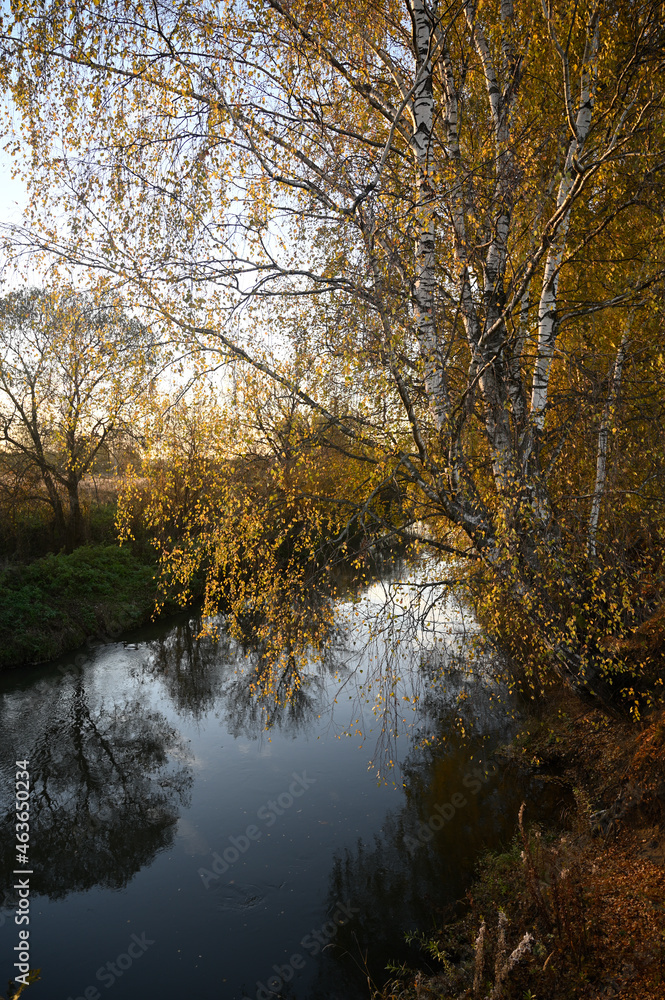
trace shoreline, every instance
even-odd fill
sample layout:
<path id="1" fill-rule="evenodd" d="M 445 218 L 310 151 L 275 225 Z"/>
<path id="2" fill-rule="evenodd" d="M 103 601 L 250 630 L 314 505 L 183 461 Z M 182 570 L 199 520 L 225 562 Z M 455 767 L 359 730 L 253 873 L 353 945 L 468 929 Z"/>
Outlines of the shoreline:
<path id="1" fill-rule="evenodd" d="M 598 1000 L 616 996 L 626 1000 L 660 1000 L 665 997 L 663 942 L 665 929 L 665 709 L 654 710 L 641 727 L 633 721 L 612 719 L 597 709 L 590 709 L 568 692 L 558 690 L 548 711 L 540 720 L 534 712 L 523 732 L 496 753 L 505 764 L 552 781 L 574 795 L 575 803 L 562 825 L 540 825 L 539 817 L 522 808 L 510 849 L 478 858 L 477 875 L 466 897 L 464 916 L 421 938 L 422 960 L 372 995 L 373 1000 L 414 1000 L 424 996 L 437 1000 L 501 998 L 505 1000 Z"/>
<path id="2" fill-rule="evenodd" d="M 628 1000 L 665 999 L 663 956 L 665 919 L 665 708 L 653 709 L 642 722 L 611 717 L 563 689 L 550 689 L 545 712 L 542 703 L 531 710 L 522 733 L 495 753 L 506 765 L 559 784 L 575 801 L 562 828 L 552 823 L 542 827 L 527 806 L 509 850 L 478 858 L 478 875 L 467 895 L 464 915 L 419 940 L 424 955 L 419 967 L 411 968 L 373 995 L 374 1000 L 413 1000 L 424 995 L 439 1000 L 502 998 L 506 1000 L 596 1000 L 617 995 Z M 156 564 L 136 556 L 127 546 L 85 545 L 69 555 L 49 555 L 25 565 L 8 567 L 0 572 L 0 670 L 5 672 L 41 666 L 95 643 L 115 641 L 124 633 L 187 610 L 170 602 L 155 619 Z"/>
<path id="3" fill-rule="evenodd" d="M 157 593 L 155 585 L 156 564 L 137 558 L 128 547 L 101 544 L 80 547 L 70 554 L 48 555 L 24 565 L 10 565 L 0 572 L 0 672 L 36 667 L 78 649 L 91 639 L 112 636 L 152 621 Z M 172 611 L 169 604 L 164 614 Z"/>

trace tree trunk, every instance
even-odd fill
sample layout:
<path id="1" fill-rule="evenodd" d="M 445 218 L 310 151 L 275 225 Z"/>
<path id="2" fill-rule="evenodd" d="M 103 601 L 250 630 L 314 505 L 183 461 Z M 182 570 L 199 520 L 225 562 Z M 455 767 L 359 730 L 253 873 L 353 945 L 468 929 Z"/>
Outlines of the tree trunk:
<path id="1" fill-rule="evenodd" d="M 82 541 L 82 514 L 79 493 L 79 481 L 70 480 L 67 484 L 68 499 L 69 507 L 69 514 L 66 533 L 66 552 L 71 553 Z"/>
<path id="2" fill-rule="evenodd" d="M 44 484 L 46 488 L 50 504 L 53 511 L 54 519 L 54 528 L 56 539 L 58 544 L 66 543 L 66 538 L 67 532 L 65 515 L 62 502 L 61 497 L 56 485 L 48 472 L 42 468 L 41 471 Z"/>
<path id="3" fill-rule="evenodd" d="M 619 395 L 624 364 L 629 341 L 629 330 L 627 329 L 622 339 L 616 355 L 598 436 L 596 471 L 594 490 L 589 520 L 587 546 L 587 557 L 591 560 L 595 560 L 597 532 L 601 502 L 604 493 L 607 473 L 607 462 L 609 435 L 615 408 Z"/>

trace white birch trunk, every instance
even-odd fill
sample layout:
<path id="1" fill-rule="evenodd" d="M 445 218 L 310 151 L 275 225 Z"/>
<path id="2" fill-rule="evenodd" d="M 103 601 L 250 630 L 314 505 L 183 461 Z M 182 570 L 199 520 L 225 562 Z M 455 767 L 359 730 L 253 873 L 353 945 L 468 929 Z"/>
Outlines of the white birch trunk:
<path id="1" fill-rule="evenodd" d="M 598 436 L 596 471 L 593 496 L 589 519 L 587 545 L 587 558 L 593 560 L 596 556 L 596 543 L 599 514 L 607 477 L 607 464 L 609 437 L 621 385 L 623 369 L 629 341 L 629 327 L 625 332 L 616 355 Z"/>
<path id="2" fill-rule="evenodd" d="M 511 89 L 508 83 L 502 96 L 490 48 L 482 25 L 477 18 L 476 4 L 468 1 L 464 8 L 473 43 L 482 66 L 493 128 L 496 156 L 493 222 L 483 268 L 484 330 L 494 328 L 501 311 L 514 190 L 514 158 L 510 143 L 510 115 L 512 104 Z M 510 374 L 500 356 L 506 329 L 502 324 L 496 325 L 496 332 L 490 341 L 480 328 L 475 308 L 464 310 L 465 298 L 470 297 L 470 288 L 464 287 L 462 299 L 468 337 L 476 355 L 472 366 L 481 372 L 479 382 L 485 406 L 485 422 L 491 449 L 493 474 L 499 491 L 514 492 L 513 450 L 507 397 Z M 515 68 L 512 41 L 512 2 L 504 0 L 501 9 L 504 60 L 511 65 L 510 74 Z"/>
<path id="3" fill-rule="evenodd" d="M 599 36 L 597 19 L 589 27 L 590 35 L 588 39 L 581 72 L 580 95 L 576 119 L 573 124 L 570 105 L 568 79 L 569 68 L 567 59 L 557 42 L 553 26 L 549 21 L 550 34 L 562 58 L 564 73 L 564 85 L 569 124 L 573 134 L 569 142 L 566 158 L 557 194 L 556 213 L 562 213 L 546 260 L 538 313 L 538 346 L 532 384 L 531 403 L 532 422 L 537 431 L 543 431 L 552 361 L 555 352 L 557 331 L 556 320 L 559 272 L 565 250 L 572 206 L 571 197 L 578 174 L 578 161 L 582 155 L 592 119 Z"/>
<path id="4" fill-rule="evenodd" d="M 437 431 L 441 432 L 446 425 L 450 411 L 442 356 L 439 343 L 435 313 L 436 271 L 435 194 L 432 175 L 433 171 L 431 142 L 434 119 L 433 71 L 432 60 L 433 21 L 423 0 L 415 0 L 413 5 L 414 41 L 416 60 L 416 83 L 412 102 L 413 130 L 411 142 L 416 168 L 416 199 L 417 231 L 415 251 L 416 273 L 413 302 L 417 333 L 421 356 L 424 364 L 425 384 Z"/>

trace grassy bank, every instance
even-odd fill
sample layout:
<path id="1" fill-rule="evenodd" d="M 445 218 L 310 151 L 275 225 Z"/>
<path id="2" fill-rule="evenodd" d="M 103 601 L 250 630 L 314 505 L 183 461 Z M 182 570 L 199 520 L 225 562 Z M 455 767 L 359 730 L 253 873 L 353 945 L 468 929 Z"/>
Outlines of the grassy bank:
<path id="1" fill-rule="evenodd" d="M 89 637 L 114 635 L 120 631 L 148 620 L 153 610 L 155 597 L 154 564 L 136 557 L 129 548 L 110 544 L 82 546 L 70 554 L 50 554 L 26 565 L 10 566 L 0 572 L 0 669 L 51 659 L 81 644 Z"/>
<path id="2" fill-rule="evenodd" d="M 558 706 L 544 721 L 534 723 L 504 754 L 506 766 L 528 768 L 574 790 L 577 807 L 564 817 L 564 829 L 542 828 L 527 804 L 510 849 L 483 858 L 459 920 L 436 929 L 423 943 L 422 960 L 416 968 L 406 968 L 384 989 L 374 994 L 375 1000 L 456 1000 L 461 997 L 478 1000 L 597 1000 L 608 997 L 648 1000 L 665 997 L 665 839 L 662 834 L 665 817 L 665 711 L 655 712 L 641 728 L 588 710 L 570 696 L 561 696 Z"/>

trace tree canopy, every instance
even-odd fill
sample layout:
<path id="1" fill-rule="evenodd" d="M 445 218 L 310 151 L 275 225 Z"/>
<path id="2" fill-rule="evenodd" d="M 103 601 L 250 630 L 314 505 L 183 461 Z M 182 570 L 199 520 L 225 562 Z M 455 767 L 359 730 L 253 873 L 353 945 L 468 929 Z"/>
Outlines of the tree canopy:
<path id="1" fill-rule="evenodd" d="M 57 536 L 70 550 L 81 541 L 80 481 L 92 468 L 102 448 L 109 445 L 114 436 L 130 427 L 155 369 L 156 356 L 149 332 L 143 324 L 127 315 L 119 298 L 108 294 L 95 301 L 91 295 L 67 287 L 46 291 L 35 288 L 7 293 L 0 301 L 0 439 L 4 446 L 2 467 L 3 479 L 39 482 L 35 493 L 52 507 Z"/>
<path id="2" fill-rule="evenodd" d="M 616 557 L 628 529 L 662 499 L 662 443 L 658 440 L 663 394 L 662 316 L 665 17 L 662 2 L 610 0 L 428 3 L 418 0 L 326 5 L 300 0 L 207 3 L 14 1 L 3 25 L 6 79 L 23 124 L 15 148 L 29 141 L 33 217 L 9 234 L 14 248 L 33 248 L 100 271 L 108 281 L 131 286 L 139 302 L 179 330 L 183 347 L 266 375 L 317 414 L 319 435 L 369 468 L 370 491 L 389 484 L 408 499 L 406 519 L 428 520 L 434 540 L 481 565 L 490 618 L 498 605 L 517 607 L 530 637 L 569 683 L 603 693 L 598 633 L 635 626 L 635 600 Z M 634 460 L 636 449 L 648 454 L 652 469 L 645 477 Z M 347 517 L 358 524 L 363 504 L 354 505 Z M 293 355 L 309 359 L 306 368 L 292 369 Z M 600 511 L 611 486 L 613 510 Z M 342 483 L 330 501 L 344 500 Z"/>

